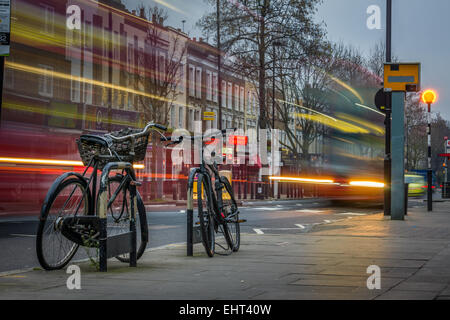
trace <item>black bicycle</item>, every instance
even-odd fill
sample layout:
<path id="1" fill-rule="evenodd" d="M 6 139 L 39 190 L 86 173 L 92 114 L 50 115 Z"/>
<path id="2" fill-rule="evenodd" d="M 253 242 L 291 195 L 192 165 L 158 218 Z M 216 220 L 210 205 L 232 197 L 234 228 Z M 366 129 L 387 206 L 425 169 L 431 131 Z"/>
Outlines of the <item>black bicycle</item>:
<path id="1" fill-rule="evenodd" d="M 238 252 L 240 245 L 240 223 L 246 220 L 239 220 L 239 212 L 232 187 L 227 177 L 223 175 L 223 172 L 218 170 L 218 166 L 217 161 L 213 160 L 209 165 L 204 158 L 204 149 L 209 138 L 209 143 L 214 142 L 215 138 L 213 134 L 208 137 L 194 136 L 166 137 L 166 141 L 172 141 L 168 144 L 178 144 L 182 142 L 184 138 L 190 139 L 194 141 L 198 139 L 203 142 L 200 150 L 200 154 L 202 161 L 200 167 L 191 169 L 188 180 L 188 210 L 192 209 L 192 200 L 197 199 L 197 214 L 201 228 L 202 242 L 206 252 L 209 257 L 213 257 L 216 251 L 216 245 L 229 252 Z M 216 241 L 216 234 L 223 235 L 225 241 L 225 245 Z M 228 130 L 222 130 L 220 134 L 225 135 Z M 211 157 L 215 159 L 215 152 L 211 152 Z"/>
<path id="2" fill-rule="evenodd" d="M 129 128 L 103 135 L 81 135 L 77 142 L 81 158 L 86 168 L 82 174 L 75 172 L 67 172 L 57 178 L 49 190 L 42 206 L 40 215 L 36 241 L 37 257 L 42 267 L 47 270 L 61 269 L 72 259 L 80 245 L 93 248 L 100 248 L 100 260 L 102 253 L 102 243 L 106 247 L 106 238 L 115 236 L 120 242 L 120 235 L 132 232 L 131 241 L 135 243 L 135 251 L 119 254 L 115 257 L 122 262 L 136 261 L 144 254 L 148 241 L 148 228 L 146 212 L 142 199 L 135 187 L 141 184 L 136 180 L 133 162 L 142 161 L 145 157 L 150 131 L 157 129 L 166 131 L 164 126 L 149 122 L 143 130 Z M 102 171 L 98 188 L 98 170 Z M 116 252 L 125 252 L 123 247 Z M 86 175 L 91 167 L 90 176 Z M 106 230 L 107 234 L 102 234 L 102 230 Z M 108 254 L 115 254 L 110 249 Z M 100 224 L 106 224 L 106 229 Z"/>

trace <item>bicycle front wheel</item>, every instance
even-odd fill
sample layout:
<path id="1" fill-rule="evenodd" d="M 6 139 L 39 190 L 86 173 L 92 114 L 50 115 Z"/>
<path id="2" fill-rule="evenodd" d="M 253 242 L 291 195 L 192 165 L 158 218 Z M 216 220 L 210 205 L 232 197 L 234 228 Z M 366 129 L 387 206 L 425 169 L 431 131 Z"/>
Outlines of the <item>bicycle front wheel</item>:
<path id="1" fill-rule="evenodd" d="M 90 199 L 88 187 L 86 182 L 78 178 L 72 178 L 61 181 L 57 186 L 47 197 L 48 202 L 42 206 L 45 211 L 42 212 L 38 228 L 36 240 L 36 248 L 38 260 L 41 266 L 47 270 L 54 270 L 63 268 L 72 258 L 78 249 L 79 245 L 66 238 L 61 232 L 61 229 L 64 218 L 80 215 L 88 215 Z"/>
<path id="2" fill-rule="evenodd" d="M 222 176 L 221 175 L 220 180 L 224 187 L 225 187 L 226 193 L 222 192 L 222 205 L 223 203 L 222 211 L 225 217 L 224 219 L 225 223 L 225 237 L 227 241 L 229 246 L 233 252 L 238 252 L 240 245 L 240 229 L 238 209 L 234 196 L 234 193 L 230 183 L 226 177 Z"/>
<path id="3" fill-rule="evenodd" d="M 197 189 L 198 211 L 198 215 L 200 223 L 201 229 L 202 238 L 202 242 L 206 252 L 209 257 L 213 257 L 215 250 L 215 237 L 214 220 L 212 210 L 211 193 L 208 183 L 203 174 L 199 174 L 197 178 Z"/>

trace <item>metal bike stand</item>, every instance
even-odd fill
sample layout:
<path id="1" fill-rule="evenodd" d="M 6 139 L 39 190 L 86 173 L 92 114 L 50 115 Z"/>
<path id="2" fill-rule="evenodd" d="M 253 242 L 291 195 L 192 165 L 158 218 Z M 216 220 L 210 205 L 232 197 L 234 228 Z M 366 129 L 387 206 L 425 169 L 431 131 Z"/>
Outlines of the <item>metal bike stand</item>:
<path id="1" fill-rule="evenodd" d="M 194 226 L 193 211 L 193 204 L 194 198 L 193 200 L 194 190 L 193 191 L 194 183 L 194 178 L 198 171 L 198 168 L 192 168 L 189 174 L 188 182 L 187 197 L 187 208 L 186 212 L 187 218 L 187 256 L 193 256 L 193 245 L 197 243 L 201 243 L 202 239 L 201 237 L 200 226 Z"/>
<path id="2" fill-rule="evenodd" d="M 130 185 L 131 210 L 130 231 L 122 234 L 111 236 L 107 236 L 107 190 L 109 174 L 111 170 L 124 169 L 130 173 L 133 169 L 131 163 L 125 162 L 110 162 L 103 169 L 100 180 L 98 211 L 98 215 L 100 220 L 99 241 L 99 269 L 102 273 L 107 271 L 107 259 L 113 257 L 126 253 L 129 253 L 130 257 L 130 267 L 135 267 L 137 264 L 136 254 L 137 250 L 136 245 L 136 228 L 135 221 L 137 204 L 136 195 L 136 185 L 132 183 Z"/>

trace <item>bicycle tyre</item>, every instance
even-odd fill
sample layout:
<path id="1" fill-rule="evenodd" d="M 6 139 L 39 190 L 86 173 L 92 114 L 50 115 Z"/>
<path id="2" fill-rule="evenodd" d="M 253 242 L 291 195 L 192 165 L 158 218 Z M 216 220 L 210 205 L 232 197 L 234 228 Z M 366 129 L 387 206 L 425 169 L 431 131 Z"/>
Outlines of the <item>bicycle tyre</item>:
<path id="1" fill-rule="evenodd" d="M 141 258 L 147 246 L 148 240 L 148 227 L 146 214 L 145 207 L 138 191 L 136 197 L 137 197 L 136 226 L 137 237 L 136 252 L 136 259 Z M 109 178 L 108 180 L 108 184 L 117 183 L 117 187 L 113 188 L 114 192 L 120 184 L 123 178 L 117 175 Z M 129 262 L 129 254 L 124 254 L 116 257 L 116 259 L 122 262 L 127 263 Z M 112 217 L 110 208 L 108 208 L 107 213 L 108 222 L 107 227 L 110 230 L 112 225 L 110 221 Z M 129 220 L 123 224 L 122 232 L 129 232 Z M 129 191 L 127 191 L 126 196 L 129 210 L 131 209 L 130 205 L 130 200 Z M 116 200 L 113 204 L 116 203 L 117 199 Z M 107 234 L 110 234 L 109 230 Z M 108 188 L 107 192 L 110 190 Z"/>
<path id="2" fill-rule="evenodd" d="M 228 220 L 225 217 L 225 236 L 228 243 L 233 252 L 238 252 L 240 245 L 240 230 L 239 215 L 237 214 Z M 237 204 L 235 200 L 234 193 L 231 184 L 225 176 L 221 176 L 220 179 L 226 190 L 230 196 L 230 199 L 223 199 L 223 191 L 222 194 L 222 202 L 223 206 L 222 210 L 226 212 L 226 216 L 233 214 L 238 210 Z"/>
<path id="3" fill-rule="evenodd" d="M 197 189 L 198 211 L 198 215 L 200 223 L 201 229 L 202 238 L 202 242 L 206 252 L 209 257 L 213 257 L 215 252 L 215 238 L 214 219 L 212 215 L 211 205 L 211 200 L 210 189 L 202 173 L 197 176 Z"/>
<path id="4" fill-rule="evenodd" d="M 36 251 L 39 263 L 46 270 L 55 270 L 63 268 L 73 257 L 78 249 L 79 245 L 64 237 L 57 227 L 58 220 L 62 215 L 58 214 L 58 216 L 53 222 L 48 219 L 52 209 L 53 209 L 64 200 L 58 198 L 65 190 L 69 191 L 74 190 L 68 199 L 64 201 L 64 205 L 68 204 L 72 198 L 76 200 L 73 196 L 77 187 L 80 187 L 81 196 L 88 187 L 87 182 L 79 178 L 70 178 L 59 182 L 56 188 L 50 188 L 49 192 L 44 203 L 42 207 L 40 220 L 38 227 L 36 241 Z M 59 254 L 56 262 L 52 262 L 46 254 L 47 245 L 45 245 L 45 235 L 47 231 L 51 232 L 53 228 L 55 236 L 58 236 L 60 240 L 60 250 L 63 242 L 67 244 L 69 249 L 62 259 L 59 259 Z M 89 208 L 91 204 L 90 192 L 88 190 L 81 201 L 84 201 L 83 211 L 85 215 L 89 214 Z M 64 216 L 71 216 L 68 214 Z"/>

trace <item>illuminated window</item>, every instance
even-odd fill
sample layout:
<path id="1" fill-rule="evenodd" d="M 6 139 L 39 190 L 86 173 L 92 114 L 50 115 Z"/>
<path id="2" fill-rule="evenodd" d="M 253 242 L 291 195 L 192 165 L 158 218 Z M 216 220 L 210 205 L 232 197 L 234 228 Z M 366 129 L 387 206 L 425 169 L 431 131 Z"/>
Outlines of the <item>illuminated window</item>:
<path id="1" fill-rule="evenodd" d="M 53 95 L 53 67 L 52 67 L 45 65 L 40 64 L 37 66 L 42 69 L 42 73 L 39 75 L 38 86 L 38 93 L 42 96 L 48 97 L 52 97 Z"/>

